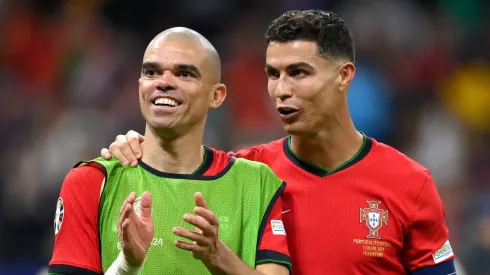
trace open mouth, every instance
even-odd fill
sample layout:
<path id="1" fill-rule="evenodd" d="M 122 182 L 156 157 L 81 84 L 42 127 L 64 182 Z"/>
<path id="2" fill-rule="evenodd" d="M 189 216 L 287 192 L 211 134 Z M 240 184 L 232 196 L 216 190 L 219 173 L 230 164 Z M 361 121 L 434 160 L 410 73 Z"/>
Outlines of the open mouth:
<path id="1" fill-rule="evenodd" d="M 157 106 L 167 107 L 172 108 L 172 107 L 176 107 L 182 104 L 182 103 L 172 99 L 168 98 L 158 98 L 152 102 L 154 103 L 153 104 Z"/>
<path id="2" fill-rule="evenodd" d="M 299 111 L 300 110 L 288 107 L 280 107 L 279 106 L 278 111 L 280 114 L 285 116 L 293 114 Z"/>

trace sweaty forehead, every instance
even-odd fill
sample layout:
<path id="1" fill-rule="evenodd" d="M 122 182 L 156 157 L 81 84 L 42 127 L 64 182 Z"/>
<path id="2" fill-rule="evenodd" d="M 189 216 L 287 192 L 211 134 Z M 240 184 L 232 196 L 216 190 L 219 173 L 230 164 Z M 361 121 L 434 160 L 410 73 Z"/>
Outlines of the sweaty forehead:
<path id="1" fill-rule="evenodd" d="M 318 48 L 315 42 L 299 40 L 288 42 L 271 42 L 267 48 L 266 63 L 278 69 L 279 69 L 293 63 L 303 62 L 308 63 L 312 65 L 318 64 L 326 60 L 318 54 Z"/>

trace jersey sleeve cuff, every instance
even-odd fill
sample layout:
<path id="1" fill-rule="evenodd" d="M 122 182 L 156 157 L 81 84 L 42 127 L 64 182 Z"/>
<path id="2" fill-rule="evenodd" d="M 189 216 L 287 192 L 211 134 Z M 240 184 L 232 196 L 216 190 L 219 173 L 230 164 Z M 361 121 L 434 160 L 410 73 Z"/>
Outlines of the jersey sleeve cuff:
<path id="1" fill-rule="evenodd" d="M 411 273 L 414 275 L 455 275 L 456 271 L 454 261 L 455 260 L 451 259 L 441 263 L 416 270 Z"/>
<path id="2" fill-rule="evenodd" d="M 278 264 L 284 266 L 288 268 L 290 272 L 291 275 L 292 273 L 292 266 L 290 257 L 287 255 L 273 250 L 269 250 L 265 249 L 263 250 L 259 250 L 257 254 L 256 261 L 256 266 L 261 264 L 270 263 Z"/>
<path id="3" fill-rule="evenodd" d="M 65 275 L 101 275 L 101 274 L 91 270 L 74 266 L 69 265 L 57 264 L 53 264 L 48 266 L 48 274 Z"/>

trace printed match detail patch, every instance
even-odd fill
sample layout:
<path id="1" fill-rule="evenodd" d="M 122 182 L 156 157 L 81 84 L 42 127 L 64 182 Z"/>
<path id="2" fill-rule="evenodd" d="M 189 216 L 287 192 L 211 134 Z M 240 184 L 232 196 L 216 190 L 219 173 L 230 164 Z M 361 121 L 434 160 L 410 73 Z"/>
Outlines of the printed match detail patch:
<path id="1" fill-rule="evenodd" d="M 280 220 L 271 220 L 271 224 L 272 232 L 274 235 L 286 235 L 286 232 L 282 221 Z"/>
<path id="2" fill-rule="evenodd" d="M 453 256 L 454 256 L 454 254 L 450 244 L 449 240 L 447 240 L 440 249 L 435 252 L 432 256 L 434 260 L 435 264 L 437 264 Z"/>
<path id="3" fill-rule="evenodd" d="M 64 206 L 63 199 L 60 197 L 59 196 L 57 203 L 55 216 L 54 221 L 54 230 L 56 236 L 60 231 L 64 218 Z"/>

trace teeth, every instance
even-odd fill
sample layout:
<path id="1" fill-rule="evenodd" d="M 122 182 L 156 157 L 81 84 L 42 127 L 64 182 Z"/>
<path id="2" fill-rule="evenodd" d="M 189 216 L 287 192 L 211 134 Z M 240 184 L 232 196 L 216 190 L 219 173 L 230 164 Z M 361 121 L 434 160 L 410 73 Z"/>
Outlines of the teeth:
<path id="1" fill-rule="evenodd" d="M 174 107 L 178 105 L 179 104 L 175 101 L 171 99 L 167 98 L 159 98 L 155 100 L 155 105 L 167 105 L 172 106 Z"/>

